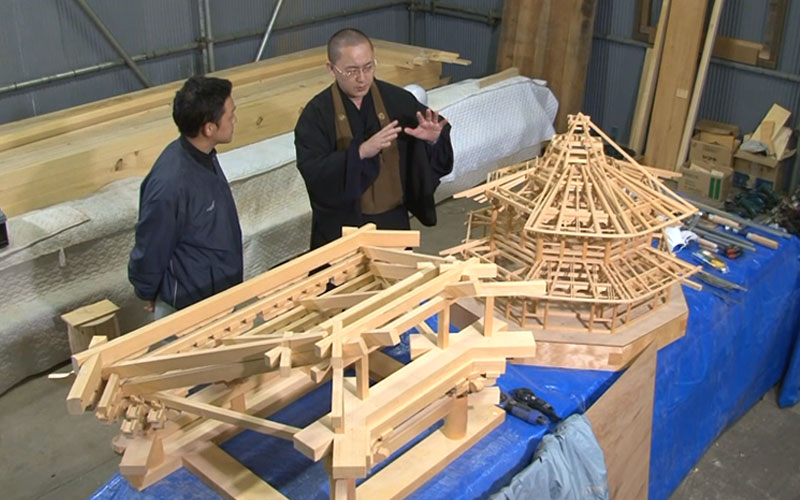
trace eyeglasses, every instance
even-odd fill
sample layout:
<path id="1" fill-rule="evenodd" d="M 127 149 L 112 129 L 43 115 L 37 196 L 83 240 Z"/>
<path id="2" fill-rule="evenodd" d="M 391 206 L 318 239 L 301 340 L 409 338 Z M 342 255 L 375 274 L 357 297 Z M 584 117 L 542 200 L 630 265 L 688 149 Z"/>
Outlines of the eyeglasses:
<path id="1" fill-rule="evenodd" d="M 339 68 L 331 62 L 331 65 L 338 73 L 346 78 L 351 79 L 356 78 L 359 74 L 363 74 L 365 77 L 370 75 L 374 73 L 377 65 L 377 61 L 373 61 L 368 63 L 362 67 L 343 70 Z"/>

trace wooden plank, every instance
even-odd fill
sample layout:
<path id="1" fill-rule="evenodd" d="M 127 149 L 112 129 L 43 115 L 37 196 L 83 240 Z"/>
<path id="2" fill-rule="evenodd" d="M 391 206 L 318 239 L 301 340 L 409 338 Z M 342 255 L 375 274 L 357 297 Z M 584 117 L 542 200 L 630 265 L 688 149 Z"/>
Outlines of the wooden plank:
<path id="1" fill-rule="evenodd" d="M 756 65 L 758 62 L 759 54 L 763 48 L 763 44 L 752 41 L 722 36 L 717 35 L 712 56 L 745 64 Z"/>
<path id="2" fill-rule="evenodd" d="M 497 407 L 491 406 L 474 409 L 469 412 L 466 435 L 460 439 L 448 439 L 442 431 L 438 430 L 413 447 L 359 486 L 357 490 L 358 497 L 379 500 L 404 498 L 440 471 L 454 459 L 476 443 L 504 421 L 505 412 Z"/>
<path id="3" fill-rule="evenodd" d="M 651 441 L 657 349 L 656 344 L 651 344 L 627 370 L 586 413 L 598 442 L 603 450 L 608 474 L 609 493 L 611 498 L 646 498 L 648 490 Z"/>
<path id="4" fill-rule="evenodd" d="M 499 72 L 482 78 L 478 80 L 478 84 L 479 88 L 483 88 L 506 80 L 520 75 L 519 69 L 515 67 L 511 67 Z"/>
<path id="5" fill-rule="evenodd" d="M 688 155 L 689 147 L 697 117 L 708 70 L 724 3 L 724 0 L 715 0 L 705 37 L 705 41 L 699 66 L 693 89 L 690 103 L 674 170 L 679 170 L 686 160 Z"/>
<path id="6" fill-rule="evenodd" d="M 136 476 L 143 475 L 149 470 L 161 463 L 164 459 L 162 441 L 157 435 L 152 435 L 147 437 L 142 436 L 129 440 L 121 461 L 119 466 L 120 472 L 123 476 L 127 476 L 132 475 Z"/>
<path id="7" fill-rule="evenodd" d="M 516 66 L 524 76 L 545 79 L 559 101 L 559 109 L 556 124 L 556 131 L 564 131 L 567 125 L 566 116 L 581 111 L 593 32 L 597 0 L 507 0 L 504 4 L 504 9 L 498 54 L 498 71 Z"/>
<path id="8" fill-rule="evenodd" d="M 708 0 L 672 0 L 665 38 L 661 67 L 658 80 L 645 153 L 645 164 L 668 170 L 674 170 L 680 147 L 681 135 L 687 116 L 691 95 L 691 91 L 695 80 L 697 65 L 705 22 Z"/>
<path id="9" fill-rule="evenodd" d="M 370 291 L 366 292 L 358 292 L 346 294 L 341 294 L 304 299 L 299 303 L 303 306 L 310 310 L 325 311 L 335 309 L 345 309 L 353 306 L 375 295 L 379 291 Z"/>
<path id="10" fill-rule="evenodd" d="M 292 441 L 294 436 L 300 429 L 295 427 L 267 420 L 242 413 L 166 393 L 158 393 L 154 396 L 167 407 L 191 413 L 197 415 L 227 423 L 240 427 Z"/>
<path id="11" fill-rule="evenodd" d="M 657 81 L 661 65 L 667 23 L 671 0 L 664 0 L 661 9 L 653 47 L 647 50 L 636 103 L 629 141 L 629 147 L 639 154 L 644 152 L 645 139 L 649 125 Z"/>
<path id="12" fill-rule="evenodd" d="M 177 131 L 171 117 L 171 105 L 162 104 L 136 113 L 121 113 L 116 118 L 98 123 L 90 123 L 83 127 L 0 152 L 0 173 L 4 180 L 0 188 L 0 199 L 4 200 L 3 211 L 10 216 L 89 195 L 108 183 L 127 177 L 146 174 L 167 143 L 177 137 Z M 238 128 L 232 143 L 219 146 L 218 151 L 222 152 L 290 131 L 297 119 L 299 112 L 312 96 L 331 84 L 330 74 L 321 63 L 317 66 L 274 75 L 234 87 L 233 96 L 237 103 Z M 428 88 L 438 85 L 442 63 L 429 61 L 411 70 L 383 64 L 379 71 L 380 78 L 400 86 L 414 82 Z"/>
<path id="13" fill-rule="evenodd" d="M 213 443 L 209 443 L 194 453 L 183 456 L 183 465 L 191 472 L 225 499 L 232 500 L 285 500 L 286 497 Z"/>
<path id="14" fill-rule="evenodd" d="M 98 396 L 101 389 L 102 379 L 102 373 L 101 354 L 93 354 L 79 369 L 75 380 L 67 396 L 66 403 L 68 413 L 72 415 L 79 415 L 92 405 Z"/>

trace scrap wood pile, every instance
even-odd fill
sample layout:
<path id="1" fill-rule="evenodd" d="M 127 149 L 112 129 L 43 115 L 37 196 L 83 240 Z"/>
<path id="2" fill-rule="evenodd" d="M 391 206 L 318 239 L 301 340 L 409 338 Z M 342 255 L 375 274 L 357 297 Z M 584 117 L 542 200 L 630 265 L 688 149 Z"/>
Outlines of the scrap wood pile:
<path id="1" fill-rule="evenodd" d="M 697 269 L 663 250 L 662 231 L 697 212 L 696 208 L 670 191 L 646 168 L 641 166 L 584 115 L 569 116 L 569 132 L 555 136 L 542 157 L 490 173 L 487 183 L 459 194 L 490 205 L 469 214 L 465 243 L 445 252 L 497 264 L 499 278 L 512 282 L 519 280 L 546 280 L 547 287 L 545 296 L 498 300 L 498 309 L 524 327 L 558 328 L 563 330 L 612 332 L 668 302 L 670 290 L 674 284 L 686 281 Z M 604 140 L 626 160 L 618 160 L 604 154 Z"/>
<path id="2" fill-rule="evenodd" d="M 11 216 L 89 195 L 108 183 L 122 178 L 145 175 L 164 147 L 178 135 L 171 117 L 171 103 L 182 82 L 167 84 L 0 126 L 0 195 L 6 215 Z M 233 143 L 219 146 L 220 151 L 248 145 L 292 130 L 303 106 L 316 94 L 331 83 L 332 79 L 325 67 L 326 55 L 325 46 L 306 50 L 224 70 L 211 75 L 232 80 L 238 120 Z M 415 83 L 429 89 L 440 85 L 442 63 L 469 64 L 453 53 L 375 40 L 376 54 L 379 61 L 377 77 L 400 86 Z"/>
<path id="3" fill-rule="evenodd" d="M 498 283 L 487 281 L 496 276 L 496 265 L 416 254 L 402 249 L 419 244 L 419 233 L 410 231 L 378 231 L 371 225 L 351 231 L 338 240 L 217 295 L 138 330 L 73 356 L 78 374 L 67 400 L 68 410 L 75 415 L 92 408 L 100 421 L 121 421 L 123 456 L 120 467 L 122 473 L 136 488 L 146 487 L 184 464 L 227 494 L 241 494 L 219 483 L 221 462 L 240 470 L 244 468 L 214 445 L 245 428 L 294 442 L 294 447 L 314 461 L 325 460 L 330 466 L 332 497 L 354 498 L 355 481 L 431 425 L 444 419 L 442 428 L 357 488 L 359 497 L 373 499 L 386 494 L 385 480 L 401 477 L 409 492 L 425 481 L 430 470 L 438 470 L 501 422 L 505 414 L 497 406 L 499 391 L 491 386 L 505 370 L 506 357 L 535 355 L 535 344 L 530 332 L 506 332 L 506 324 L 491 314 L 495 296 L 544 293 L 543 282 Z M 303 429 L 265 418 L 329 380 L 332 384 L 330 413 Z M 449 315 L 460 299 L 483 297 L 489 315 L 451 336 Z M 401 343 L 401 334 L 416 326 L 410 340 L 412 361 L 405 366 L 380 350 Z M 259 478 L 249 482 L 254 492 L 271 489 Z M 436 316 L 438 332 L 424 321 Z M 308 275 L 323 261 L 330 266 Z M 347 368 L 355 368 L 355 377 L 344 377 Z M 407 465 L 425 462 L 424 470 Z"/>

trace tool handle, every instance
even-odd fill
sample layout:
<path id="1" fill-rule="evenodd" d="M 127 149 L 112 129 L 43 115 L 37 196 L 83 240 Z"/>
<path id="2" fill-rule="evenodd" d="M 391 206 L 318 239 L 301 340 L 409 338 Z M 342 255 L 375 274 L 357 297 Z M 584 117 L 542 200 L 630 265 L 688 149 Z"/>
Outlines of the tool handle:
<path id="1" fill-rule="evenodd" d="M 765 246 L 774 250 L 779 248 L 779 243 L 776 241 L 771 239 L 751 232 L 749 232 L 746 236 L 747 239 L 759 244 Z"/>
<path id="2" fill-rule="evenodd" d="M 719 224 L 737 229 L 741 227 L 740 223 L 731 219 L 718 215 L 709 213 L 707 216 L 709 220 L 710 220 Z"/>

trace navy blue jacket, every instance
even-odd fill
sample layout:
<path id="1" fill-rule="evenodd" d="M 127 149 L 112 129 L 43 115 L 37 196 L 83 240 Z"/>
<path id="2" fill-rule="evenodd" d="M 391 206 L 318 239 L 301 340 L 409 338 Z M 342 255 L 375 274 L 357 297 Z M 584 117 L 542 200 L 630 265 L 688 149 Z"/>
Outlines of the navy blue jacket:
<path id="1" fill-rule="evenodd" d="M 178 310 L 242 282 L 243 276 L 242 238 L 237 211 L 228 182 L 220 168 L 214 152 L 206 156 L 182 137 L 167 146 L 141 184 L 139 214 L 135 230 L 135 245 L 130 255 L 128 274 L 137 296 L 143 300 L 155 300 L 157 296 Z"/>

